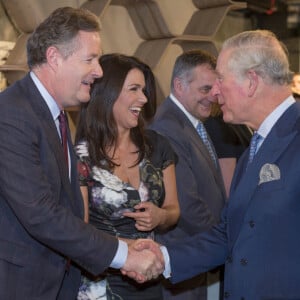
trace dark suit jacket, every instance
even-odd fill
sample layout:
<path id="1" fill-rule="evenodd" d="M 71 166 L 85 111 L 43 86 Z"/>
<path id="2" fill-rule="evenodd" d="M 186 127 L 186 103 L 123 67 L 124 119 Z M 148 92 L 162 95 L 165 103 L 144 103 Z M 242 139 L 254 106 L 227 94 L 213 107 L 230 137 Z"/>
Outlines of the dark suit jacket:
<path id="1" fill-rule="evenodd" d="M 168 244 L 168 250 L 170 255 L 173 281 L 180 281 L 198 274 L 225 262 L 225 296 L 229 299 L 273 299 L 300 299 L 300 257 L 299 253 L 300 245 L 300 183 L 299 179 L 300 171 L 300 103 L 295 103 L 287 110 L 276 123 L 262 144 L 251 165 L 245 170 L 249 153 L 247 150 L 239 161 L 233 180 L 231 192 L 228 203 L 222 214 L 222 222 L 207 233 L 200 234 L 191 239 L 187 239 L 177 244 Z"/>
<path id="2" fill-rule="evenodd" d="M 164 135 L 168 138 L 174 150 L 177 154 L 179 158 L 176 168 L 176 179 L 181 213 L 179 221 L 176 227 L 165 234 L 157 236 L 159 241 L 163 243 L 171 241 L 177 241 L 187 236 L 192 236 L 199 232 L 205 231 L 220 220 L 221 211 L 225 203 L 225 195 L 224 186 L 220 170 L 216 168 L 206 148 L 193 125 L 186 116 L 170 98 L 167 98 L 159 107 L 154 120 L 150 127 Z"/>
<path id="3" fill-rule="evenodd" d="M 68 172 L 56 127 L 48 107 L 28 74 L 23 80 L 17 82 L 0 94 L 0 251 L 0 299 L 44 300 L 65 299 L 74 299 L 77 293 L 80 279 L 80 270 L 73 265 L 65 275 L 66 257 L 70 258 L 77 264 L 93 273 L 100 273 L 110 264 L 116 252 L 118 243 L 116 239 L 102 233 L 91 226 L 82 222 L 83 212 L 83 205 L 77 178 L 76 159 L 71 145 L 69 145 L 71 158 L 71 180 L 68 179 Z"/>

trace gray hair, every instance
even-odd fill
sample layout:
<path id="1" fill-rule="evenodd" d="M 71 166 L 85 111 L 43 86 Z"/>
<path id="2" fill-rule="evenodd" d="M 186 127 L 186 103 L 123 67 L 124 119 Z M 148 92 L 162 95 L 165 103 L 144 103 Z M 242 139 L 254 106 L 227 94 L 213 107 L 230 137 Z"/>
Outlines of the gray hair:
<path id="1" fill-rule="evenodd" d="M 283 85 L 291 83 L 292 73 L 289 68 L 288 53 L 287 48 L 276 38 L 275 34 L 267 30 L 254 30 L 252 31 L 246 31 L 238 34 L 228 39 L 223 43 L 221 51 L 226 50 L 230 50 L 230 55 L 228 61 L 228 68 L 241 78 L 244 78 L 248 70 L 253 70 L 262 77 L 264 81 L 270 84 L 276 84 Z"/>
<path id="2" fill-rule="evenodd" d="M 205 64 L 211 67 L 213 71 L 216 67 L 216 58 L 211 54 L 202 50 L 198 49 L 196 50 L 190 50 L 183 53 L 176 59 L 172 74 L 171 83 L 171 91 L 174 91 L 174 78 L 178 78 L 187 84 L 192 80 L 193 76 L 193 70 L 199 65 L 203 65 Z"/>

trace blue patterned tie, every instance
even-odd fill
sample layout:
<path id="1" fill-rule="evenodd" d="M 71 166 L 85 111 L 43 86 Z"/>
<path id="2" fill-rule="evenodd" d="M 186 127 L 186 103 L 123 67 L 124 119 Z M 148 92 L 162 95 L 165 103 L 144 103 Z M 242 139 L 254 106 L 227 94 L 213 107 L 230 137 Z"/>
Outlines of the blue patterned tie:
<path id="1" fill-rule="evenodd" d="M 213 147 L 208 137 L 207 132 L 205 128 L 205 127 L 202 122 L 199 122 L 196 128 L 197 131 L 206 147 L 216 167 L 217 167 L 217 157 Z"/>
<path id="2" fill-rule="evenodd" d="M 258 149 L 257 150 L 257 146 L 259 142 L 262 138 L 263 137 L 256 132 L 254 132 L 253 136 L 252 136 L 250 144 L 249 157 L 247 166 L 251 163 Z"/>

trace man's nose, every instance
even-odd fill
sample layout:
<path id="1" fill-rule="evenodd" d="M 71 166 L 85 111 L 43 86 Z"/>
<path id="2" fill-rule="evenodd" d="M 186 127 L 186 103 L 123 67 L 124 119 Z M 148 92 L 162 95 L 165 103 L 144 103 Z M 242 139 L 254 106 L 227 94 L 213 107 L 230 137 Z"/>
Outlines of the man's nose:
<path id="1" fill-rule="evenodd" d="M 94 73 L 94 77 L 97 78 L 101 78 L 103 75 L 103 70 L 100 64 L 98 62 L 95 67 Z"/>
<path id="2" fill-rule="evenodd" d="M 215 81 L 213 85 L 211 90 L 211 94 L 213 97 L 217 97 L 218 94 L 219 96 L 220 90 L 219 92 L 218 80 L 215 80 Z"/>

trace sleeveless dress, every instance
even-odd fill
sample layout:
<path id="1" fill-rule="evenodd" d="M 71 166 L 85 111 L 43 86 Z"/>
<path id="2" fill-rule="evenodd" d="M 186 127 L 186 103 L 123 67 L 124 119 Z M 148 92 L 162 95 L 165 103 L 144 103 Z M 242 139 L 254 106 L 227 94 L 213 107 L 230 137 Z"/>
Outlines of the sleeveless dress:
<path id="1" fill-rule="evenodd" d="M 151 150 L 151 157 L 146 157 L 139 163 L 140 181 L 139 189 L 137 190 L 128 183 L 124 182 L 107 170 L 91 165 L 89 159 L 87 143 L 83 141 L 74 146 L 78 157 L 78 168 L 80 184 L 88 187 L 89 203 L 89 222 L 97 228 L 115 236 L 129 239 L 148 238 L 154 239 L 154 232 L 138 231 L 135 227 L 135 219 L 122 216 L 123 212 L 128 211 L 134 211 L 133 207 L 142 201 L 150 201 L 161 208 L 164 200 L 165 193 L 162 170 L 171 164 L 175 164 L 177 160 L 177 156 L 173 151 L 166 138 L 151 130 L 146 130 L 146 137 Z M 78 296 L 77 300 L 112 300 L 116 299 L 129 300 L 139 299 L 148 300 L 154 300 L 163 299 L 159 280 L 155 280 L 143 284 L 139 284 L 123 275 L 118 270 L 110 269 L 96 278 L 89 274 L 83 274 Z"/>

